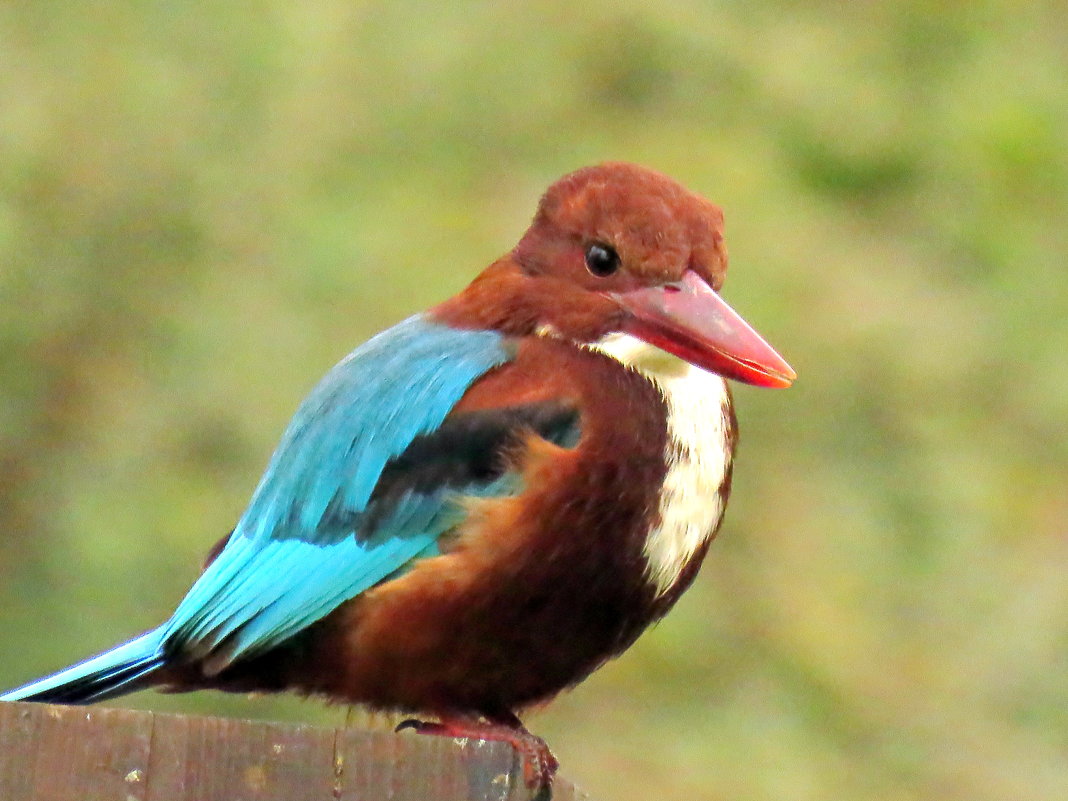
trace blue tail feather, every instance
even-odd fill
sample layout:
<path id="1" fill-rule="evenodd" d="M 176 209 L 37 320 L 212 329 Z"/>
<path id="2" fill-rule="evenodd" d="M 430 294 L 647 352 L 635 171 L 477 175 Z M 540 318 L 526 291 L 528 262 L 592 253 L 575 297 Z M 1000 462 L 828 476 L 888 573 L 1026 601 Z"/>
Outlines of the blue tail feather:
<path id="1" fill-rule="evenodd" d="M 45 678 L 39 679 L 0 696 L 0 701 L 30 701 L 69 704 L 86 704 L 126 694 L 147 686 L 147 680 L 164 662 L 162 629 L 154 629 L 132 640 Z"/>

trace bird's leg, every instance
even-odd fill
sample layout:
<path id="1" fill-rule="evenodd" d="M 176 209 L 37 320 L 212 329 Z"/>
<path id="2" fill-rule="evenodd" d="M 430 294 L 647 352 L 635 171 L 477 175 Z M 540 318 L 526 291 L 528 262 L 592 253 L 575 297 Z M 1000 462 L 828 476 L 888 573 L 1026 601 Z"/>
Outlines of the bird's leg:
<path id="1" fill-rule="evenodd" d="M 550 787 L 558 767 L 558 762 L 543 739 L 529 732 L 514 714 L 508 714 L 488 718 L 460 715 L 441 715 L 441 722 L 427 722 L 414 719 L 405 720 L 396 727 L 397 732 L 407 729 L 412 729 L 421 734 L 506 742 L 514 748 L 522 760 L 525 783 L 529 788 Z"/>

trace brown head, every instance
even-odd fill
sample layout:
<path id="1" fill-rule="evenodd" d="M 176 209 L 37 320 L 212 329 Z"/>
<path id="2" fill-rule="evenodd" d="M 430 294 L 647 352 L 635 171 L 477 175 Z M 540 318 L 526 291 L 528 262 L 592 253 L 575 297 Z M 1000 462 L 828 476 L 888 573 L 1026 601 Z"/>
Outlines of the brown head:
<path id="1" fill-rule="evenodd" d="M 612 162 L 575 171 L 554 183 L 542 198 L 532 224 L 513 251 L 489 267 L 465 291 L 435 309 L 435 314 L 453 325 L 495 329 L 511 335 L 552 334 L 580 343 L 593 343 L 612 333 L 629 333 L 698 366 L 735 379 L 767 386 L 788 386 L 796 374 L 716 293 L 726 276 L 727 256 L 722 234 L 722 210 L 665 175 L 637 165 Z"/>

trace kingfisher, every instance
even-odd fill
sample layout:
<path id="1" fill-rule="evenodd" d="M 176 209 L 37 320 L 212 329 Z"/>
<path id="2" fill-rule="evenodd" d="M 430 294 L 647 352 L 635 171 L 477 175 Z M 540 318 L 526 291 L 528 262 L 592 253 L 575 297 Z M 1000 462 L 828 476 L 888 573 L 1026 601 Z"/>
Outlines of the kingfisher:
<path id="1" fill-rule="evenodd" d="M 421 733 L 506 741 L 518 751 L 529 787 L 549 786 L 558 764 L 545 742 L 525 728 L 517 715 L 580 681 L 626 648 L 688 589 L 721 522 L 730 490 L 737 429 L 727 378 L 763 387 L 787 388 L 797 376 L 788 364 L 719 296 L 727 267 L 721 209 L 660 172 L 629 163 L 610 162 L 573 171 L 550 186 L 520 242 L 453 297 L 378 334 L 334 366 L 298 407 L 236 527 L 210 551 L 205 567 L 169 620 L 124 644 L 0 696 L 0 700 L 87 704 L 150 687 L 171 691 L 296 692 L 340 703 L 429 715 L 400 724 Z"/>

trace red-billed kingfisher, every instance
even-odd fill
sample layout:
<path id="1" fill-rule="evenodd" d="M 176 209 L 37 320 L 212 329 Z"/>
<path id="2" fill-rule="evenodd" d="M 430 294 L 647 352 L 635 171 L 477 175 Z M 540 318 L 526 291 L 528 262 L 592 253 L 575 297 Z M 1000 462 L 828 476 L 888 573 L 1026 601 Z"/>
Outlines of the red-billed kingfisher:
<path id="1" fill-rule="evenodd" d="M 213 549 L 204 570 L 168 621 L 122 645 L 0 697 L 4 700 L 91 703 L 151 686 L 169 690 L 294 691 L 345 703 L 428 714 L 441 722 L 408 722 L 421 732 L 509 741 L 518 749 L 530 785 L 549 784 L 557 764 L 543 741 L 523 729 L 516 712 L 547 700 L 628 647 L 647 626 L 665 614 L 690 584 L 720 523 L 729 492 L 737 428 L 726 378 L 766 387 L 789 387 L 796 373 L 719 295 L 727 267 L 720 209 L 659 172 L 627 163 L 608 163 L 574 171 L 549 187 L 521 241 L 454 297 L 371 338 L 330 370 L 299 407 L 234 530 Z"/>

